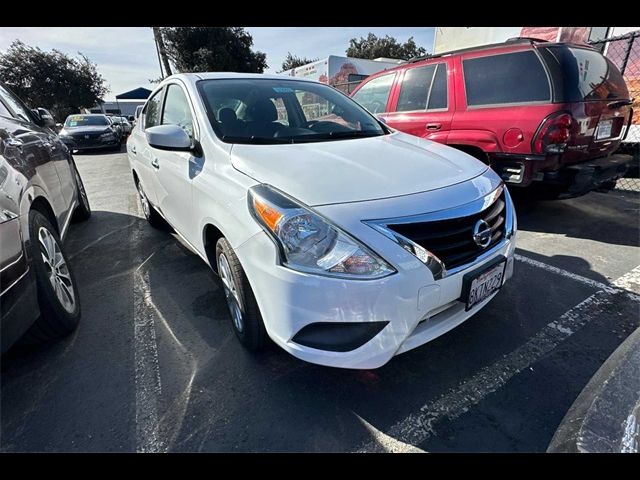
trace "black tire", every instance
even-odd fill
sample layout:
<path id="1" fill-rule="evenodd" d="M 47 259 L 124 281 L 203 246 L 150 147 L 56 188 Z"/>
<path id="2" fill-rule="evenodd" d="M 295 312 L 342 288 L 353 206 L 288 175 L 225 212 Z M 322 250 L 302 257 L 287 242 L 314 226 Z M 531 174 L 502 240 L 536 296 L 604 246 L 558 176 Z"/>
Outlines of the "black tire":
<path id="1" fill-rule="evenodd" d="M 224 237 L 219 239 L 216 245 L 216 252 L 215 259 L 217 266 L 219 275 L 222 281 L 222 274 L 220 264 L 220 258 L 222 254 L 227 260 L 233 283 L 235 287 L 240 303 L 242 330 L 235 323 L 231 303 L 227 300 L 229 307 L 232 327 L 237 337 L 246 349 L 253 351 L 257 351 L 262 349 L 268 344 L 268 335 L 265 329 L 262 317 L 253 292 L 245 273 L 238 259 L 228 241 Z M 223 288 L 225 291 L 225 297 L 229 298 L 229 293 L 223 282 Z"/>
<path id="2" fill-rule="evenodd" d="M 75 277 L 69 264 L 59 237 L 57 233 L 45 215 L 36 210 L 32 210 L 29 214 L 30 245 L 32 260 L 32 264 L 35 274 L 38 302 L 41 315 L 26 333 L 23 339 L 25 344 L 45 343 L 66 336 L 75 330 L 81 317 L 80 301 Z M 57 244 L 60 253 L 66 264 L 65 272 L 69 279 L 68 287 L 73 293 L 73 302 L 71 308 L 65 308 L 55 291 L 49 277 L 49 268 L 43 259 L 43 253 L 46 257 L 46 250 L 40 241 L 41 228 L 45 230 Z"/>
<path id="3" fill-rule="evenodd" d="M 170 226 L 151 204 L 147 198 L 145 194 L 141 183 L 138 180 L 135 185 L 138 192 L 138 196 L 142 209 L 144 215 L 149 224 L 153 227 L 165 231 L 170 230 Z"/>
<path id="4" fill-rule="evenodd" d="M 77 206 L 73 216 L 73 220 L 77 222 L 87 221 L 91 216 L 91 209 L 86 191 L 81 177 L 74 163 L 72 162 L 73 173 L 75 177 L 78 194 L 78 206 Z"/>

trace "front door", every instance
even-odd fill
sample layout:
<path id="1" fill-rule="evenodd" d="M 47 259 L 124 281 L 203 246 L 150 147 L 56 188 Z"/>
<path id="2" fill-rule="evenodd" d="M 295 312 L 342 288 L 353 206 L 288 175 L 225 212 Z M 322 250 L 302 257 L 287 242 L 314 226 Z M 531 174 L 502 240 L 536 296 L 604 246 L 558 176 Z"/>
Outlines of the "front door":
<path id="1" fill-rule="evenodd" d="M 193 243 L 194 239 L 189 234 L 189 221 L 192 204 L 192 192 L 191 185 L 193 168 L 191 164 L 194 160 L 193 152 L 173 151 L 162 150 L 151 148 L 152 160 L 154 166 L 154 184 L 157 206 L 172 226 L 189 241 Z M 194 134 L 193 115 L 185 92 L 179 84 L 170 84 L 167 88 L 161 120 L 162 125 L 177 125 L 184 129 L 193 140 Z"/>

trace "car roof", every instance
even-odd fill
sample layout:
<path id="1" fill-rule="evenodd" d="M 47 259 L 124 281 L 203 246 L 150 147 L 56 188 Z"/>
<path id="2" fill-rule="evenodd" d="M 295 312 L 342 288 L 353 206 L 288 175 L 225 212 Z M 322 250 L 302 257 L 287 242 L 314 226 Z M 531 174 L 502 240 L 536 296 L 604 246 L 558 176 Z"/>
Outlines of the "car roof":
<path id="1" fill-rule="evenodd" d="M 365 79 L 362 82 L 354 92 L 358 91 L 362 85 L 373 79 L 387 74 L 399 72 L 411 67 L 424 64 L 436 63 L 441 59 L 472 52 L 478 52 L 495 50 L 500 49 L 506 53 L 510 51 L 520 51 L 541 46 L 547 47 L 552 46 L 559 46 L 588 49 L 596 51 L 593 47 L 587 44 L 580 44 L 568 42 L 554 42 L 528 37 L 515 37 L 502 42 L 482 45 L 460 49 L 442 52 L 437 54 L 428 54 L 424 56 L 410 59 L 398 66 L 383 70 L 370 75 Z"/>

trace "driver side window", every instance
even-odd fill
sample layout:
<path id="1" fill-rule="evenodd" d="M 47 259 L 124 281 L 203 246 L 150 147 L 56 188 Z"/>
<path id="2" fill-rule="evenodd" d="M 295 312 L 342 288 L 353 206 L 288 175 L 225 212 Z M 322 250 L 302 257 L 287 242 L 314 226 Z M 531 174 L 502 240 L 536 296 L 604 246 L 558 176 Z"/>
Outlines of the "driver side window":
<path id="1" fill-rule="evenodd" d="M 366 83 L 356 92 L 352 98 L 371 113 L 376 114 L 385 112 L 387 103 L 392 85 L 395 77 L 395 73 L 380 76 Z"/>

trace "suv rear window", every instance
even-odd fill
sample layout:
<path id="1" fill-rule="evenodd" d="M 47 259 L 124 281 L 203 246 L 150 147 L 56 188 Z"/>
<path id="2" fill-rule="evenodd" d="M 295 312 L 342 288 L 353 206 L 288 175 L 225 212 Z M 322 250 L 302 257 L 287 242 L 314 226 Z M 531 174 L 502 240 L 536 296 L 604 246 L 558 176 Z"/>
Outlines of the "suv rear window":
<path id="1" fill-rule="evenodd" d="M 562 46 L 554 46 L 544 48 L 552 54 L 544 56 L 555 79 L 558 101 L 573 102 L 622 98 L 629 98 L 628 90 L 622 76 L 617 68 L 599 52 L 587 49 Z"/>
<path id="2" fill-rule="evenodd" d="M 548 78 L 543 66 L 535 52 L 531 50 L 480 57 L 463 60 L 465 86 L 468 106 L 478 106 L 551 101 L 551 95 Z"/>

